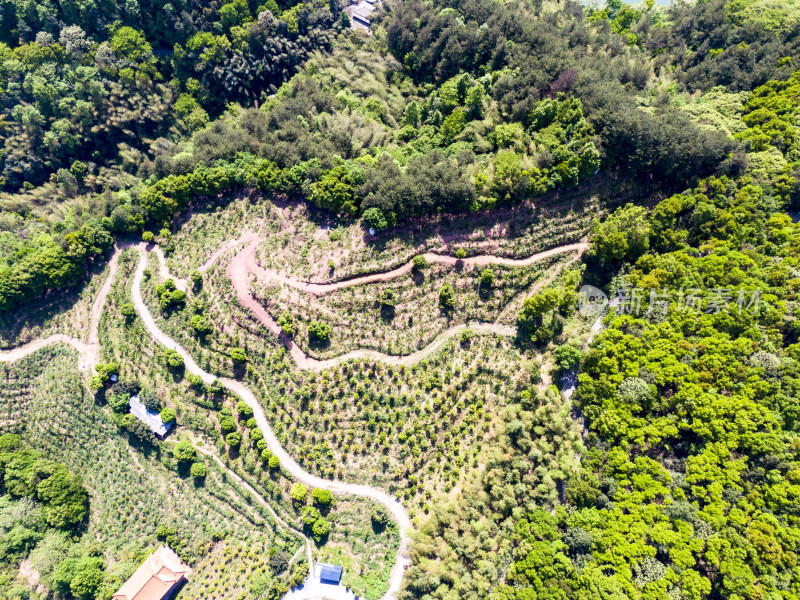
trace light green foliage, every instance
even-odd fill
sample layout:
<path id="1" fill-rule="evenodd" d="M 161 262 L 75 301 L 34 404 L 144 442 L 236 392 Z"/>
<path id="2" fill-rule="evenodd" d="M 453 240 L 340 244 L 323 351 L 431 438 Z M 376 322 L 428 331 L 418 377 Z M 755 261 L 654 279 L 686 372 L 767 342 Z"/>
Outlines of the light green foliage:
<path id="1" fill-rule="evenodd" d="M 196 314 L 192 316 L 190 323 L 192 328 L 198 335 L 203 336 L 208 335 L 213 329 L 212 324 L 208 321 L 204 315 L 200 314 Z"/>
<path id="2" fill-rule="evenodd" d="M 568 345 L 563 345 L 556 348 L 553 354 L 556 365 L 562 370 L 568 370 L 575 369 L 580 363 L 582 356 L 582 352 L 576 347 Z"/>
<path id="3" fill-rule="evenodd" d="M 450 143 L 464 128 L 466 120 L 466 115 L 464 111 L 460 110 L 456 110 L 444 119 L 440 128 L 440 134 L 445 144 Z"/>
<path id="4" fill-rule="evenodd" d="M 248 360 L 245 350 L 239 347 L 231 349 L 230 355 L 231 357 L 236 363 L 244 363 Z"/>
<path id="5" fill-rule="evenodd" d="M 312 493 L 312 498 L 315 504 L 322 507 L 330 507 L 332 500 L 332 495 L 330 491 L 320 488 L 315 488 Z"/>
<path id="6" fill-rule="evenodd" d="M 167 364 L 173 369 L 178 370 L 182 369 L 184 365 L 184 361 L 182 356 L 176 351 L 171 349 L 165 349 L 164 354 Z"/>
<path id="7" fill-rule="evenodd" d="M 518 147 L 522 143 L 524 132 L 521 124 L 515 123 L 501 124 L 496 126 L 492 135 L 495 144 L 500 148 Z"/>
<path id="8" fill-rule="evenodd" d="M 734 0 L 725 6 L 729 20 L 738 25 L 743 25 L 749 23 L 755 23 L 762 24 L 765 29 L 772 31 L 788 31 L 795 27 L 800 21 L 800 9 L 795 2 L 784 2 L 773 0 Z"/>
<path id="9" fill-rule="evenodd" d="M 323 518 L 319 518 L 313 523 L 312 528 L 313 536 L 316 542 L 320 542 L 329 534 L 330 530 L 330 525 L 328 521 Z"/>
<path id="10" fill-rule="evenodd" d="M 294 322 L 293 316 L 288 311 L 284 311 L 277 319 L 277 323 L 281 328 L 284 334 L 290 337 L 296 334 L 297 328 Z"/>
<path id="11" fill-rule="evenodd" d="M 390 213 L 388 218 L 378 207 L 372 207 L 364 211 L 363 218 L 365 225 L 378 231 L 392 227 L 394 224 L 394 216 Z"/>
<path id="12" fill-rule="evenodd" d="M 770 81 L 753 91 L 745 105 L 742 120 L 749 128 L 736 134 L 738 138 L 751 141 L 752 149 L 757 152 L 767 150 L 770 145 L 778 148 L 785 154 L 787 159 L 793 161 L 800 160 L 800 137 L 796 117 L 800 112 L 797 101 L 800 96 L 800 71 L 796 71 L 787 81 Z"/>
<path id="13" fill-rule="evenodd" d="M 494 271 L 488 267 L 481 271 L 480 277 L 480 281 L 481 285 L 487 287 L 491 287 L 494 282 L 495 276 Z"/>
<path id="14" fill-rule="evenodd" d="M 236 406 L 236 410 L 240 417 L 240 418 L 247 419 L 253 415 L 253 411 L 252 407 L 243 400 L 240 400 Z"/>
<path id="15" fill-rule="evenodd" d="M 726 135 L 731 136 L 744 130 L 746 126 L 740 118 L 743 107 L 749 95 L 747 92 L 730 93 L 725 91 L 725 88 L 720 86 L 701 95 L 695 101 L 683 105 L 682 109 L 692 116 L 698 126 L 723 131 Z"/>
<path id="16" fill-rule="evenodd" d="M 166 407 L 160 411 L 160 417 L 164 423 L 170 423 L 175 421 L 176 416 L 174 410 L 168 407 Z"/>
<path id="17" fill-rule="evenodd" d="M 226 435 L 225 440 L 230 447 L 234 449 L 238 449 L 241 444 L 242 440 L 242 435 L 238 431 L 234 431 Z"/>
<path id="18" fill-rule="evenodd" d="M 198 479 L 202 479 L 206 477 L 207 473 L 207 468 L 204 462 L 193 462 L 190 468 L 190 472 L 191 476 Z"/>
<path id="19" fill-rule="evenodd" d="M 197 457 L 197 452 L 193 446 L 188 441 L 182 441 L 175 445 L 173 449 L 173 457 L 180 462 L 194 462 Z"/>
<path id="20" fill-rule="evenodd" d="M 292 501 L 302 504 L 306 502 L 308 494 L 308 490 L 304 484 L 298 482 L 292 485 L 291 492 Z"/>
<path id="21" fill-rule="evenodd" d="M 314 321 L 308 325 L 309 338 L 312 343 L 323 344 L 327 343 L 329 341 L 331 334 L 331 327 L 327 323 L 320 321 Z"/>
<path id="22" fill-rule="evenodd" d="M 413 256 L 412 262 L 413 270 L 420 271 L 426 267 L 428 263 L 424 256 L 420 255 Z"/>
<path id="23" fill-rule="evenodd" d="M 310 189 L 309 200 L 321 207 L 336 212 L 343 212 L 350 215 L 355 215 L 358 211 L 358 204 L 355 194 L 355 187 L 364 182 L 364 174 L 362 170 L 356 167 L 349 168 L 345 167 L 337 167 L 327 172 L 319 181 L 311 185 Z"/>
<path id="24" fill-rule="evenodd" d="M 551 340 L 560 333 L 563 327 L 564 318 L 574 311 L 577 300 L 577 295 L 574 291 L 548 287 L 525 299 L 517 320 L 519 335 L 522 340 L 534 342 L 545 342 Z"/>

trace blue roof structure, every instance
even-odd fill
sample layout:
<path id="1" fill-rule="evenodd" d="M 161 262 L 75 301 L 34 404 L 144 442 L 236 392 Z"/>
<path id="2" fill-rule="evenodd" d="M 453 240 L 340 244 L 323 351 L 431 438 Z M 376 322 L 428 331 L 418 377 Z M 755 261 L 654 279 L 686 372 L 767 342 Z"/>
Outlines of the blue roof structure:
<path id="1" fill-rule="evenodd" d="M 333 565 L 321 564 L 320 567 L 320 581 L 323 583 L 335 585 L 339 585 L 342 574 L 342 567 Z"/>

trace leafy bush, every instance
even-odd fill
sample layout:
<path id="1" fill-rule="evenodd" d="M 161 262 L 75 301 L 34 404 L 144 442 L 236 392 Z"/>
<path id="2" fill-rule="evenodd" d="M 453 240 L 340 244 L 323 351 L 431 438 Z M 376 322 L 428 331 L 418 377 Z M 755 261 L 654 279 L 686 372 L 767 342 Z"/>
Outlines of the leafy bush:
<path id="1" fill-rule="evenodd" d="M 165 424 L 167 424 L 175 421 L 176 416 L 174 410 L 168 407 L 165 408 L 160 411 L 160 417 Z"/>
<path id="2" fill-rule="evenodd" d="M 487 267 L 481 272 L 480 279 L 481 286 L 490 287 L 493 285 L 495 276 L 493 269 Z"/>
<path id="3" fill-rule="evenodd" d="M 251 417 L 254 413 L 252 408 L 248 403 L 243 400 L 239 400 L 236 406 L 236 410 L 240 418 L 247 419 Z"/>
<path id="4" fill-rule="evenodd" d="M 202 462 L 193 462 L 190 468 L 190 472 L 191 476 L 198 479 L 202 479 L 206 477 L 207 473 L 207 466 Z"/>
<path id="5" fill-rule="evenodd" d="M 321 344 L 325 344 L 329 341 L 331 333 L 331 328 L 327 323 L 320 321 L 315 321 L 310 323 L 308 327 L 309 339 L 312 343 Z"/>
<path id="6" fill-rule="evenodd" d="M 168 365 L 174 370 L 178 370 L 184 367 L 184 362 L 183 358 L 177 351 L 170 349 L 166 349 L 164 353 Z"/>
<path id="7" fill-rule="evenodd" d="M 452 287 L 449 283 L 445 283 L 440 289 L 439 296 L 439 304 L 442 309 L 446 311 L 452 311 L 455 307 L 455 293 Z"/>
<path id="8" fill-rule="evenodd" d="M 289 565 L 289 558 L 288 554 L 280 550 L 276 550 L 270 557 L 269 564 L 271 570 L 274 575 L 278 575 L 286 571 Z"/>
<path id="9" fill-rule="evenodd" d="M 247 356 L 244 349 L 236 347 L 232 349 L 230 355 L 233 360 L 238 363 L 241 364 L 247 361 Z"/>
<path id="10" fill-rule="evenodd" d="M 186 441 L 182 441 L 175 445 L 172 452 L 175 459 L 180 462 L 194 462 L 197 457 L 197 452 L 190 442 Z"/>
<path id="11" fill-rule="evenodd" d="M 325 489 L 319 488 L 315 488 L 312 493 L 312 498 L 315 504 L 319 506 L 325 507 L 329 507 L 332 501 L 332 495 L 330 491 Z"/>
<path id="12" fill-rule="evenodd" d="M 330 525 L 328 521 L 323 518 L 319 518 L 313 523 L 312 528 L 313 536 L 316 542 L 321 542 L 329 533 L 330 529 Z"/>
<path id="13" fill-rule="evenodd" d="M 152 388 L 144 388 L 140 390 L 138 397 L 140 402 L 147 408 L 152 411 L 159 412 L 162 408 L 160 400 Z"/>
<path id="14" fill-rule="evenodd" d="M 287 311 L 285 311 L 278 317 L 277 322 L 278 326 L 280 326 L 284 334 L 290 337 L 294 335 L 297 329 L 292 315 Z"/>
<path id="15" fill-rule="evenodd" d="M 307 498 L 308 492 L 307 487 L 303 484 L 298 482 L 292 485 L 291 492 L 291 496 L 294 502 L 299 503 L 305 503 Z"/>

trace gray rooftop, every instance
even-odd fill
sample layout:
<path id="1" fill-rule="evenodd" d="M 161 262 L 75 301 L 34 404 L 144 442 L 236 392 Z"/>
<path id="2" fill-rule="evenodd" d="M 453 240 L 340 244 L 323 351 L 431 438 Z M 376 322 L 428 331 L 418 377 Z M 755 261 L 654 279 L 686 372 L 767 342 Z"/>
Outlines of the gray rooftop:
<path id="1" fill-rule="evenodd" d="M 151 410 L 144 406 L 139 400 L 138 395 L 134 395 L 130 399 L 129 403 L 130 407 L 130 411 L 136 418 L 144 423 L 155 434 L 164 437 L 168 432 L 174 423 L 165 424 L 162 420 L 159 413 Z"/>

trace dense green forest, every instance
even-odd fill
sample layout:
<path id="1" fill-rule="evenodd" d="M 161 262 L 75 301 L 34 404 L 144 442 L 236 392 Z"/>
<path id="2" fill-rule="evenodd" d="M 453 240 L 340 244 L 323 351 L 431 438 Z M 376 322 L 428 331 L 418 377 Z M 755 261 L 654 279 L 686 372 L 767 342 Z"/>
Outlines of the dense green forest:
<path id="1" fill-rule="evenodd" d="M 682 189 L 698 176 L 742 174 L 748 142 L 708 127 L 680 105 L 681 92 L 705 92 L 721 85 L 733 93 L 791 75 L 798 41 L 793 29 L 776 31 L 761 23 L 731 21 L 721 1 L 661 10 L 612 4 L 602 11 L 584 11 L 576 4 L 465 2 L 452 6 L 418 2 L 386 2 L 374 41 L 348 35 L 340 5 L 279 5 L 272 1 L 260 7 L 242 2 L 203 6 L 170 4 L 168 10 L 128 2 L 123 6 L 27 4 L 4 5 L 3 83 L 4 117 L 2 257 L 0 261 L 0 310 L 10 310 L 26 300 L 77 284 L 89 263 L 103 256 L 116 236 L 160 231 L 194 200 L 244 186 L 306 198 L 318 206 L 354 218 L 362 215 L 370 226 L 387 229 L 408 218 L 436 213 L 475 211 L 515 202 L 610 174 L 657 181 L 665 189 Z M 350 89 L 338 62 L 367 64 L 375 73 L 369 89 Z M 692 27 L 702 21 L 705 38 Z"/>
<path id="2" fill-rule="evenodd" d="M 771 80 L 753 90 L 742 105 L 737 139 L 748 140 L 753 157 L 771 147 L 778 151 L 770 179 L 710 177 L 646 210 L 629 204 L 595 227 L 584 280 L 619 294 L 622 306 L 606 318 L 606 327 L 582 357 L 576 406 L 588 429 L 579 471 L 567 454 L 546 455 L 576 438 L 568 415 L 553 412 L 559 401 L 533 389 L 523 390 L 507 409 L 504 438 L 487 470 L 455 504 L 438 509 L 416 550 L 418 563 L 408 580 L 407 597 L 480 597 L 489 590 L 495 600 L 531 598 L 797 598 L 800 590 L 797 574 L 800 548 L 800 404 L 798 400 L 800 332 L 796 315 L 799 228 L 784 211 L 798 202 L 797 171 L 798 73 L 785 80 Z M 552 314 L 574 312 L 574 306 L 546 290 L 530 298 L 520 316 L 521 333 L 539 341 L 552 337 Z M 494 552 L 512 560 L 505 573 L 492 565 Z M 657 310 L 647 311 L 651 297 Z M 492 584 L 499 575 L 505 584 Z"/>
<path id="3" fill-rule="evenodd" d="M 800 596 L 800 226 L 789 215 L 800 208 L 800 18 L 795 7 L 764 0 L 705 0 L 658 7 L 650 0 L 634 6 L 615 0 L 591 8 L 570 0 L 385 0 L 376 11 L 370 34 L 353 30 L 343 2 L 235 0 L 224 2 L 0 1 L 0 138 L 0 322 L 9 323 L 31 302 L 65 297 L 106 261 L 116 240 L 156 241 L 167 251 L 189 210 L 242 197 L 298 200 L 330 222 L 359 223 L 382 241 L 443 216 L 484 214 L 611 186 L 619 190 L 614 211 L 593 223 L 581 269 L 524 300 L 517 320 L 515 346 L 522 353 L 556 345 L 550 383 L 575 370 L 579 384 L 571 400 L 543 381 L 538 365 L 509 397 L 459 493 L 430 504 L 419 519 L 401 599 L 584 600 L 794 600 Z M 104 572 L 103 552 L 82 537 L 90 497 L 80 478 L 12 435 L 0 436 L 0 557 L 6 566 L 32 559 L 48 588 L 63 597 L 105 598 L 121 579 Z M 622 298 L 586 350 L 566 338 L 583 283 Z"/>
<path id="4" fill-rule="evenodd" d="M 88 509 L 88 494 L 81 479 L 69 471 L 65 465 L 44 458 L 40 451 L 25 446 L 18 435 L 4 433 L 0 438 L 0 529 L 2 536 L 0 551 L 3 585 L 13 580 L 4 566 L 18 565 L 21 560 L 28 560 L 40 573 L 42 583 L 65 598 L 87 599 L 112 593 L 120 582 L 118 578 L 106 576 L 102 549 L 82 537 Z M 23 586 L 10 588 L 8 597 L 27 597 L 27 589 Z"/>

